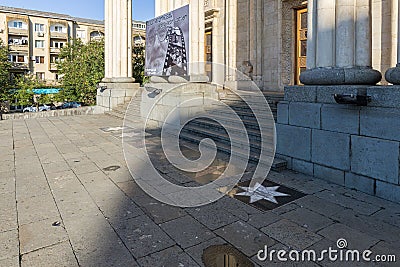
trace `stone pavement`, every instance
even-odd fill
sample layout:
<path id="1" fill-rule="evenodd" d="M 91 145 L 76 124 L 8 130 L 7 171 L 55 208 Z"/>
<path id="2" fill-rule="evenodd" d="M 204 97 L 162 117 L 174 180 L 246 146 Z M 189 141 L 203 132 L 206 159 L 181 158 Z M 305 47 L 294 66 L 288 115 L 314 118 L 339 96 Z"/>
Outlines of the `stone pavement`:
<path id="1" fill-rule="evenodd" d="M 103 132 L 102 128 L 122 126 L 120 120 L 103 115 L 83 116 L 7 121 L 0 121 L 0 266 L 171 266 L 204 266 L 202 259 L 203 250 L 213 245 L 229 244 L 254 262 L 254 266 L 399 266 L 399 263 L 355 263 L 331 262 L 327 259 L 314 262 L 279 262 L 277 258 L 272 262 L 258 260 L 256 254 L 266 245 L 271 249 L 297 250 L 312 249 L 319 251 L 331 247 L 335 249 L 339 238 L 347 239 L 348 249 L 371 250 L 374 254 L 395 254 L 400 261 L 400 205 L 290 171 L 269 173 L 268 180 L 301 191 L 305 196 L 274 209 L 263 211 L 231 197 L 226 196 L 214 203 L 198 208 L 177 208 L 160 203 L 147 195 L 136 185 L 126 166 L 122 151 L 121 139 L 110 132 Z"/>

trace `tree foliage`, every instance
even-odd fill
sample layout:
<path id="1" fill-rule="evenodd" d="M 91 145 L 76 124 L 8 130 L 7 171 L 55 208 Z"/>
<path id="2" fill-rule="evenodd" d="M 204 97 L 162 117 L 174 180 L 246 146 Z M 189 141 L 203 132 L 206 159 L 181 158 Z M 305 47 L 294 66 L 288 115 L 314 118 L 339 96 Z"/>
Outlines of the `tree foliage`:
<path id="1" fill-rule="evenodd" d="M 33 89 L 40 88 L 45 88 L 46 84 L 42 81 L 37 79 L 35 76 L 31 75 L 23 75 L 25 76 L 20 76 L 16 79 L 15 86 L 17 88 L 15 92 L 14 93 L 13 97 L 17 105 L 27 106 L 28 105 L 32 105 L 34 102 L 34 96 Z"/>
<path id="2" fill-rule="evenodd" d="M 9 100 L 10 99 L 9 88 L 9 69 L 11 68 L 11 64 L 8 59 L 8 48 L 3 42 L 1 38 L 0 40 L 0 102 Z"/>
<path id="3" fill-rule="evenodd" d="M 62 75 L 61 84 L 64 89 L 63 93 L 66 100 L 81 102 L 90 105 L 96 104 L 96 86 L 104 76 L 104 41 L 92 41 L 86 44 L 84 44 L 79 38 L 61 49 L 59 56 L 60 60 L 57 65 L 60 77 Z"/>
<path id="4" fill-rule="evenodd" d="M 133 47 L 132 60 L 132 71 L 133 77 L 137 83 L 143 84 L 145 81 L 146 77 L 144 76 L 145 60 L 145 47 L 141 45 L 139 46 L 135 46 Z"/>

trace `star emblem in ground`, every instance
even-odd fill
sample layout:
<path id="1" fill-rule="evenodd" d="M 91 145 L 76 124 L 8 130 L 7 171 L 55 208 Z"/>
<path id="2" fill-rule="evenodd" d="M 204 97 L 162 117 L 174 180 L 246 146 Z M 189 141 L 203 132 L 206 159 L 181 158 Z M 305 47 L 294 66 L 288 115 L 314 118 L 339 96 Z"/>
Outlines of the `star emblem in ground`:
<path id="1" fill-rule="evenodd" d="M 123 127 L 111 127 L 104 130 L 104 131 L 108 132 L 115 131 L 120 131 L 124 129 Z"/>
<path id="2" fill-rule="evenodd" d="M 282 196 L 290 196 L 290 195 L 276 191 L 279 187 L 280 186 L 266 187 L 258 183 L 253 187 L 243 187 L 239 186 L 242 190 L 246 190 L 243 192 L 235 194 L 235 195 L 244 196 L 249 196 L 250 198 L 250 204 L 258 201 L 263 199 L 273 203 L 278 204 L 278 202 L 275 197 Z"/>

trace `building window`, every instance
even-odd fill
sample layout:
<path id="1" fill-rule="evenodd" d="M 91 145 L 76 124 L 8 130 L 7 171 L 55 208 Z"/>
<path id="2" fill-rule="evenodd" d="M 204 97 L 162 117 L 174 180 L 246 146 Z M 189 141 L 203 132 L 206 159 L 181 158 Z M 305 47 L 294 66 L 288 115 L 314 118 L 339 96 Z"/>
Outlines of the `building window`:
<path id="1" fill-rule="evenodd" d="M 57 48 L 61 48 L 59 49 L 63 48 L 64 44 L 64 42 L 55 41 L 54 40 L 53 45 L 52 47 Z"/>
<path id="2" fill-rule="evenodd" d="M 35 48 L 44 48 L 44 41 L 42 40 L 35 40 Z"/>
<path id="3" fill-rule="evenodd" d="M 43 72 L 37 72 L 36 74 L 36 78 L 39 80 L 43 80 L 41 81 L 45 80 L 45 73 Z"/>
<path id="4" fill-rule="evenodd" d="M 54 26 L 54 30 L 55 32 L 59 32 L 62 33 L 63 31 L 63 27 L 61 26 Z"/>
<path id="5" fill-rule="evenodd" d="M 76 37 L 81 39 L 85 39 L 85 31 L 77 31 Z"/>
<path id="6" fill-rule="evenodd" d="M 35 59 L 36 64 L 44 64 L 44 56 L 36 56 Z"/>
<path id="7" fill-rule="evenodd" d="M 13 28 L 17 28 L 22 29 L 23 27 L 23 23 L 20 21 L 14 21 L 12 25 L 13 25 Z"/>
<path id="8" fill-rule="evenodd" d="M 44 32 L 44 24 L 41 24 L 35 23 L 35 32 Z"/>
<path id="9" fill-rule="evenodd" d="M 61 59 L 57 56 L 52 56 L 51 59 L 51 63 L 59 63 L 63 61 L 62 59 Z"/>
<path id="10" fill-rule="evenodd" d="M 11 62 L 20 63 L 24 63 L 28 62 L 26 60 L 26 56 L 20 55 L 9 55 L 9 61 Z"/>
<path id="11" fill-rule="evenodd" d="M 11 37 L 10 39 L 9 37 L 8 44 L 11 45 L 28 45 L 28 38 L 26 37 Z"/>

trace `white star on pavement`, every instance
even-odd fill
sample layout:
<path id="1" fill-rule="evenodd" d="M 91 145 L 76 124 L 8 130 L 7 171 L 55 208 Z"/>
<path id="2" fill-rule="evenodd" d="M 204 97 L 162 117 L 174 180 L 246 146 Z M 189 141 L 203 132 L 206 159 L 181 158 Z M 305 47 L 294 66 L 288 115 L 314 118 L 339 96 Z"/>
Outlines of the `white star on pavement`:
<path id="1" fill-rule="evenodd" d="M 125 129 L 122 127 L 111 127 L 104 130 L 107 132 L 112 131 L 119 131 Z"/>
<path id="2" fill-rule="evenodd" d="M 280 196 L 290 196 L 290 195 L 276 191 L 279 187 L 280 186 L 269 187 L 265 187 L 259 183 L 255 183 L 257 184 L 253 187 L 243 187 L 239 186 L 242 190 L 246 190 L 243 192 L 235 194 L 235 195 L 244 196 L 249 196 L 250 198 L 250 204 L 258 201 L 263 199 L 273 203 L 278 204 L 278 202 L 275 198 L 275 197 Z"/>

